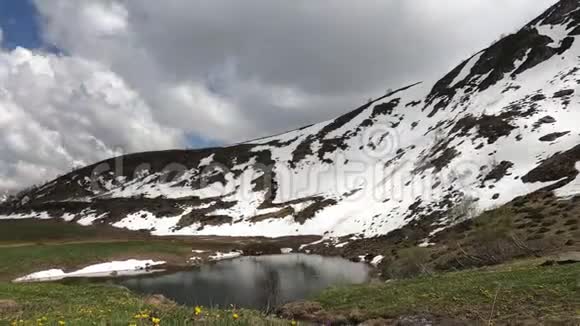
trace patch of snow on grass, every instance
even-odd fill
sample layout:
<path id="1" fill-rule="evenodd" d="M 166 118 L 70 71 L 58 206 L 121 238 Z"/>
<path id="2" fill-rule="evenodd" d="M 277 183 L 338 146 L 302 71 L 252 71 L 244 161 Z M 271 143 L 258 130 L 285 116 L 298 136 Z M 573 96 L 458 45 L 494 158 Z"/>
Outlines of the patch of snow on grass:
<path id="1" fill-rule="evenodd" d="M 281 253 L 284 254 L 288 254 L 293 252 L 293 249 L 291 248 L 281 248 Z"/>
<path id="2" fill-rule="evenodd" d="M 80 277 L 105 277 L 129 275 L 136 275 L 146 273 L 153 267 L 156 266 L 164 265 L 165 261 L 139 260 L 131 259 L 124 261 L 115 261 L 88 266 L 79 270 L 73 272 L 67 273 L 60 269 L 53 269 L 34 273 L 13 280 L 14 283 L 33 282 L 40 282 L 60 280 L 65 278 Z"/>
<path id="3" fill-rule="evenodd" d="M 384 258 L 384 256 L 380 255 L 375 256 L 372 260 L 370 264 L 376 267 L 377 266 L 381 263 Z"/>
<path id="4" fill-rule="evenodd" d="M 209 260 L 213 261 L 217 261 L 231 259 L 241 256 L 241 253 L 237 251 L 233 251 L 225 253 L 223 252 L 218 252 L 220 251 L 216 252 L 215 253 L 215 254 L 209 256 Z"/>

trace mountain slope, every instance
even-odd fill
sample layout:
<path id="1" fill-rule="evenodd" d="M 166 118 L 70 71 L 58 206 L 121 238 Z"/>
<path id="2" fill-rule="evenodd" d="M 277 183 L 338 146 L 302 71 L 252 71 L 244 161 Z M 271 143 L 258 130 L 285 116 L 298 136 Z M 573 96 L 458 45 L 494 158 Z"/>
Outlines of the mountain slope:
<path id="1" fill-rule="evenodd" d="M 133 154 L 104 161 L 73 172 L 21 195 L 1 208 L 0 213 L 4 218 L 60 218 L 82 224 L 108 223 L 116 227 L 150 231 L 157 235 L 180 234 L 258 235 L 271 236 L 310 234 L 368 237 L 384 234 L 416 220 L 428 220 L 433 233 L 473 213 L 456 209 L 466 205 L 485 210 L 546 187 L 552 187 L 557 196 L 570 197 L 580 192 L 580 176 L 574 164 L 580 160 L 580 97 L 577 91 L 580 80 L 580 5 L 577 0 L 563 0 L 515 34 L 508 36 L 466 60 L 437 82 L 415 84 L 394 91 L 338 118 L 282 134 L 222 148 L 165 151 Z"/>

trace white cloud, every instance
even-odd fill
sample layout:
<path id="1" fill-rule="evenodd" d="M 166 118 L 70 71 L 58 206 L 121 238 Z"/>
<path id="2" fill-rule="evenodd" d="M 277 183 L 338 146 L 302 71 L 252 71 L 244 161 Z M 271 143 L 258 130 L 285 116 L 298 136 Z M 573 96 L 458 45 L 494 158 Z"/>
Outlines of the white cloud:
<path id="1" fill-rule="evenodd" d="M 60 173 L 66 172 L 74 165 L 87 164 L 110 157 L 119 148 L 128 151 L 163 149 L 183 144 L 181 131 L 160 126 L 153 120 L 150 108 L 142 101 L 138 94 L 129 88 L 121 78 L 98 63 L 81 59 L 34 52 L 20 48 L 10 51 L 0 50 L 0 151 L 2 155 L 0 162 L 0 190 L 14 189 L 24 185 L 45 181 Z"/>
<path id="2" fill-rule="evenodd" d="M 125 7 L 118 3 L 89 3 L 84 7 L 82 8 L 81 17 L 88 28 L 90 30 L 94 31 L 96 36 L 105 36 L 118 34 L 126 31 L 128 23 L 127 21 L 128 17 L 128 13 Z"/>
<path id="3" fill-rule="evenodd" d="M 502 33 L 514 31 L 556 1 L 492 0 L 420 0 L 398 1 L 394 0 L 354 2 L 346 0 L 318 1 L 303 0 L 284 2 L 265 0 L 232 1 L 225 0 L 180 1 L 64 0 L 44 1 L 36 0 L 39 11 L 46 21 L 45 38 L 73 55 L 91 59 L 105 64 L 137 90 L 153 110 L 154 119 L 165 124 L 212 139 L 228 142 L 265 135 L 333 117 L 390 88 L 395 88 L 411 82 L 439 77 L 463 59 L 489 44 Z"/>

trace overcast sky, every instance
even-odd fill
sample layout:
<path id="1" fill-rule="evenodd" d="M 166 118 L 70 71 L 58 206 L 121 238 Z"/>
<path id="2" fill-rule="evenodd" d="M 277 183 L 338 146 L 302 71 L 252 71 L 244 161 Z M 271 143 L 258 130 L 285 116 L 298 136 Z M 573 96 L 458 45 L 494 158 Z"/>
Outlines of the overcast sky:
<path id="1" fill-rule="evenodd" d="M 35 0 L 2 0 L 0 4 L 0 175 L 0 192 L 47 180 L 76 166 L 92 163 L 121 151 L 125 152 L 225 144 L 288 130 L 337 116 L 384 92 L 411 82 L 435 80 L 472 54 L 487 46 L 501 34 L 514 32 L 557 0 L 317 0 L 274 1 L 270 0 Z"/>

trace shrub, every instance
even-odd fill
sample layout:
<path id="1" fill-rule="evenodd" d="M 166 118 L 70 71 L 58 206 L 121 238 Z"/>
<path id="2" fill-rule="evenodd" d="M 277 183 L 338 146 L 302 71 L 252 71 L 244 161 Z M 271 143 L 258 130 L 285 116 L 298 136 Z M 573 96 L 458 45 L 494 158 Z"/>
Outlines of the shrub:
<path id="1" fill-rule="evenodd" d="M 553 246 L 551 239 L 541 239 L 541 237 L 527 238 L 527 242 L 520 238 L 516 232 L 515 215 L 513 211 L 507 207 L 502 207 L 484 213 L 479 217 L 474 220 L 474 227 L 472 241 L 468 250 L 466 251 L 461 248 L 465 256 L 473 263 L 478 266 L 499 264 L 515 258 L 527 255 L 534 254 Z M 534 242 L 528 242 L 534 239 Z"/>
<path id="2" fill-rule="evenodd" d="M 407 278 L 432 273 L 432 271 L 428 264 L 430 260 L 430 249 L 419 247 L 411 247 L 409 248 L 401 249 L 398 253 L 398 259 L 385 263 L 383 273 L 386 276 L 390 278 Z"/>

